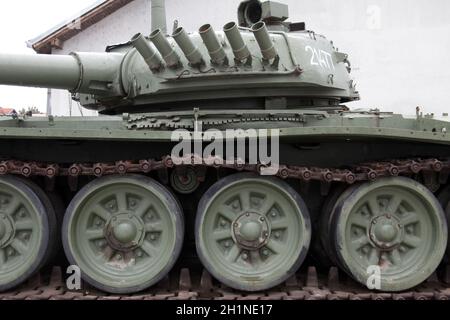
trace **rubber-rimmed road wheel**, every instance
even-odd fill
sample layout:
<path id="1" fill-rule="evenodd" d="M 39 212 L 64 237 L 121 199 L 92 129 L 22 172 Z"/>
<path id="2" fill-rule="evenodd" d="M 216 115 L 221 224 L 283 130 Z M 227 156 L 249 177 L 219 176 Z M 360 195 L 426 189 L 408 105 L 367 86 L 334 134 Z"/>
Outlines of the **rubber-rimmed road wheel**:
<path id="1" fill-rule="evenodd" d="M 17 286 L 25 281 L 34 274 L 47 262 L 50 255 L 51 241 L 55 241 L 56 220 L 49 201 L 39 187 L 28 181 L 24 182 L 19 178 L 12 176 L 1 176 L 0 181 L 0 291 L 5 291 Z"/>
<path id="2" fill-rule="evenodd" d="M 199 204 L 196 220 L 196 244 L 199 257 L 205 267 L 216 279 L 233 288 L 246 291 L 259 291 L 271 288 L 281 283 L 294 274 L 298 269 L 304 260 L 309 248 L 311 237 L 311 227 L 309 214 L 305 204 L 300 195 L 285 182 L 272 177 L 262 177 L 252 174 L 243 173 L 229 176 L 219 181 L 210 188 L 202 198 Z"/>
<path id="3" fill-rule="evenodd" d="M 15 177 L 19 179 L 29 187 L 38 196 L 45 208 L 47 216 L 49 223 L 49 242 L 46 255 L 41 267 L 46 267 L 53 264 L 57 254 L 62 248 L 62 244 L 60 238 L 60 231 L 62 224 L 62 219 L 58 219 L 57 210 L 49 194 L 48 194 L 39 186 L 35 183 L 29 179 L 22 177 Z"/>
<path id="4" fill-rule="evenodd" d="M 346 189 L 346 185 L 340 185 L 330 193 L 324 203 L 322 208 L 321 213 L 318 224 L 318 234 L 316 240 L 320 241 L 318 251 L 320 251 L 323 262 L 322 263 L 327 266 L 338 266 L 339 264 L 335 251 L 332 246 L 330 237 L 331 231 L 332 215 L 334 206 L 339 198 Z"/>
<path id="5" fill-rule="evenodd" d="M 153 285 L 163 278 L 172 268 L 179 256 L 184 238 L 184 216 L 177 200 L 166 188 L 151 178 L 137 175 L 128 175 L 124 176 L 110 176 L 97 179 L 87 185 L 77 194 L 68 207 L 63 224 L 63 245 L 69 262 L 80 267 L 83 279 L 95 287 L 108 292 L 121 294 L 139 292 Z"/>
<path id="6" fill-rule="evenodd" d="M 441 191 L 438 198 L 446 214 L 447 222 L 448 224 L 450 221 L 450 186 L 448 186 Z M 450 237 L 449 237 L 447 245 L 447 258 L 450 258 Z"/>
<path id="7" fill-rule="evenodd" d="M 384 178 L 372 183 L 366 183 L 353 186 L 341 195 L 334 207 L 332 226 L 332 241 L 341 265 L 356 280 L 366 286 L 373 273 L 374 267 L 379 267 L 381 288 L 376 289 L 393 292 L 406 290 L 416 286 L 423 282 L 436 270 L 444 255 L 447 242 L 447 224 L 442 208 L 435 196 L 424 186 L 409 178 L 398 177 L 396 178 Z"/>

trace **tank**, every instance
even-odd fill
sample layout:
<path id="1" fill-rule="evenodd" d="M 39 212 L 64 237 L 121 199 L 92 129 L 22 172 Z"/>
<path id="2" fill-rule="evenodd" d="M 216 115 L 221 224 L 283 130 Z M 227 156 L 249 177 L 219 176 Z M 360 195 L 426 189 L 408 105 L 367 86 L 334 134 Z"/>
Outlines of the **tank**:
<path id="1" fill-rule="evenodd" d="M 240 3 L 237 22 L 227 23 L 222 30 L 214 30 L 212 24 L 204 24 L 193 34 L 179 26 L 167 35 L 164 1 L 153 1 L 153 32 L 149 35 L 137 34 L 127 43 L 109 46 L 104 53 L 73 53 L 68 56 L 0 54 L 0 84 L 69 90 L 83 107 L 100 112 L 98 117 L 4 117 L 0 119 L 0 291 L 6 291 L 21 284 L 44 267 L 55 263 L 55 256 L 63 251 L 70 265 L 78 266 L 85 281 L 98 289 L 115 294 L 135 293 L 150 288 L 165 278 L 175 265 L 190 263 L 200 265 L 220 283 L 240 291 L 265 291 L 282 284 L 308 263 L 316 264 L 320 270 L 336 267 L 364 286 L 380 291 L 391 292 L 410 290 L 428 279 L 445 259 L 447 247 L 447 217 L 450 212 L 450 148 L 449 123 L 424 114 L 418 109 L 415 116 L 408 117 L 375 109 L 351 110 L 346 104 L 361 99 L 351 76 L 351 66 L 348 55 L 337 50 L 330 40 L 306 28 L 304 23 L 288 23 L 288 6 L 278 2 L 250 0 Z"/>

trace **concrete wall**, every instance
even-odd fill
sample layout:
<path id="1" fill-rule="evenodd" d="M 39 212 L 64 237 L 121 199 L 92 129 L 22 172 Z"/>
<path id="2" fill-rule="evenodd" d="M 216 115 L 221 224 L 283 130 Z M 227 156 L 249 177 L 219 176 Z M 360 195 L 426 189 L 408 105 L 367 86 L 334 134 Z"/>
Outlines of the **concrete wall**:
<path id="1" fill-rule="evenodd" d="M 307 28 L 326 35 L 341 51 L 349 53 L 353 68 L 353 74 L 362 97 L 362 101 L 350 104 L 349 107 L 376 107 L 387 110 L 410 114 L 414 114 L 416 106 L 422 106 L 425 111 L 437 113 L 448 112 L 447 101 L 450 94 L 450 60 L 448 56 L 450 49 L 450 20 L 448 16 L 450 9 L 450 1 L 446 0 L 319 0 L 278 0 L 290 5 L 290 21 L 306 21 Z M 150 29 L 150 0 L 135 0 L 135 1 L 65 43 L 63 50 L 54 53 L 67 53 L 71 51 L 103 51 L 106 45 L 126 41 L 136 32 L 148 33 Z M 220 29 L 227 21 L 236 20 L 236 8 L 241 0 L 224 0 L 220 1 L 202 0 L 167 0 L 168 26 L 171 30 L 173 20 L 177 19 L 189 30 L 197 30 L 200 25 L 207 22 Z M 52 96 L 53 113 L 59 115 L 68 115 L 68 93 L 53 91 Z M 75 107 L 72 114 L 79 114 Z"/>

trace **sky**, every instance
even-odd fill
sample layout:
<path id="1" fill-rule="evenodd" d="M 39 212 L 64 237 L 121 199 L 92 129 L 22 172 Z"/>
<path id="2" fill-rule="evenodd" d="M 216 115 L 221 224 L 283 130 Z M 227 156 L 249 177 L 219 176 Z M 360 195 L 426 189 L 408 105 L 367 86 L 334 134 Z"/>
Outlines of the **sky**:
<path id="1" fill-rule="evenodd" d="M 30 0 L 16 0 L 12 1 L 0 1 L 0 52 L 5 53 L 23 53 L 34 54 L 34 50 L 27 48 L 26 41 L 34 38 L 52 28 L 61 22 L 74 17 L 76 13 L 96 2 L 96 0 L 40 0 L 36 1 Z M 0 86 L 0 107 L 9 107 L 18 109 L 36 106 L 42 111 L 46 111 L 46 89 L 30 89 Z"/>

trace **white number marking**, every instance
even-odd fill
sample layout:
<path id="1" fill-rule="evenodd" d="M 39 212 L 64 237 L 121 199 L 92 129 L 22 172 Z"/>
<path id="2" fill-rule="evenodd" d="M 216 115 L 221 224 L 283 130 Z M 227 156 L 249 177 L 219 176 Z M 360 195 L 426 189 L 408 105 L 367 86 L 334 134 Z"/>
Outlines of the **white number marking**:
<path id="1" fill-rule="evenodd" d="M 311 56 L 310 63 L 313 66 L 319 66 L 322 68 L 331 70 L 335 70 L 335 68 L 332 57 L 330 53 L 310 46 L 306 46 L 304 51 L 310 52 Z"/>

